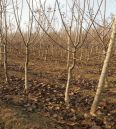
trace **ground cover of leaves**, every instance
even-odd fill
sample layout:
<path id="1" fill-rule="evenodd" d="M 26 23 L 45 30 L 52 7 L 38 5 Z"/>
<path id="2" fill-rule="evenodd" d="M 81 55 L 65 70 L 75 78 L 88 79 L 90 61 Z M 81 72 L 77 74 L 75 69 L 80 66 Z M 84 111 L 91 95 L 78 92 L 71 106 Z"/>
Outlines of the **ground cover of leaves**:
<path id="1" fill-rule="evenodd" d="M 18 120 L 17 113 L 15 115 L 15 111 L 13 116 L 17 116 L 12 118 L 10 122 L 12 126 L 15 125 L 14 127 L 8 127 L 4 123 L 5 120 L 6 122 L 8 117 L 12 116 L 13 112 L 12 110 L 8 111 L 2 107 L 0 115 L 1 114 L 8 114 L 5 116 L 0 116 L 2 122 L 0 123 L 1 129 L 22 129 L 24 124 L 25 125 L 29 125 L 28 126 L 24 128 L 31 128 L 31 126 L 38 129 L 40 128 L 47 129 L 45 128 L 56 129 L 109 129 L 116 129 L 116 99 L 115 101 L 116 95 L 115 88 L 113 87 L 104 90 L 104 94 L 103 92 L 102 97 L 103 98 L 100 103 L 98 110 L 98 116 L 96 117 L 92 117 L 89 115 L 89 111 L 95 94 L 96 87 L 98 82 L 96 80 L 84 79 L 78 79 L 77 81 L 73 81 L 71 82 L 70 95 L 70 107 L 66 107 L 65 103 L 64 102 L 64 95 L 65 87 L 66 86 L 61 83 L 51 84 L 44 82 L 43 82 L 36 80 L 29 80 L 29 86 L 28 95 L 27 99 L 24 93 L 24 79 L 13 76 L 11 76 L 10 79 L 10 84 L 9 86 L 3 83 L 1 84 L 0 89 L 0 99 L 3 104 L 9 105 L 13 109 L 15 109 L 22 111 L 27 120 L 23 125 L 24 120 L 22 118 Z M 37 122 L 40 121 L 39 117 L 43 118 L 42 119 L 40 123 Z M 41 127 L 43 123 L 45 126 Z M 35 120 L 33 120 L 29 118 L 33 118 Z M 20 126 L 20 124 L 22 124 L 22 128 Z M 63 80 L 59 80 L 59 82 L 61 81 Z M 50 121 L 48 120 L 46 119 L 50 119 Z M 12 123 L 14 122 L 15 124 Z"/>

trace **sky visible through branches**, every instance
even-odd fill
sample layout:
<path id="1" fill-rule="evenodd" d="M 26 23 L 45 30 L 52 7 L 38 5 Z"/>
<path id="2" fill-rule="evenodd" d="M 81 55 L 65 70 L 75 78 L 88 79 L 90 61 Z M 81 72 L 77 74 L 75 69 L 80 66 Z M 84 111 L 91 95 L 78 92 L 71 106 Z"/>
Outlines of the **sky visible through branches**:
<path id="1" fill-rule="evenodd" d="M 16 5 L 16 1 L 17 1 L 18 10 L 19 16 L 21 12 L 21 10 L 20 12 L 21 6 L 23 9 L 22 12 L 21 25 L 24 31 L 25 30 L 26 30 L 29 20 L 28 14 L 29 10 L 28 4 L 27 4 L 26 0 L 20 0 L 22 1 L 15 0 L 13 0 L 14 2 L 15 7 Z M 59 1 L 61 10 L 63 15 L 65 19 L 66 24 L 68 24 L 69 21 L 70 23 L 70 17 L 71 13 L 69 12 L 71 12 L 70 7 L 71 7 L 74 0 L 58 0 Z M 107 4 L 106 11 L 106 19 L 109 20 L 111 16 L 111 15 L 115 15 L 116 13 L 116 1 L 114 0 L 106 0 Z M 52 16 L 52 15 L 54 8 L 55 2 L 56 0 L 46 0 L 46 7 L 45 5 L 46 9 L 45 12 L 47 16 L 48 17 Z M 14 28 L 15 30 L 15 21 L 13 12 L 12 7 L 12 2 L 9 0 L 8 0 L 9 1 L 8 3 L 9 7 L 8 12 L 10 12 L 6 15 L 8 15 L 8 21 L 10 21 L 10 22 Z M 57 6 L 56 4 L 56 9 L 54 10 L 56 10 L 54 18 L 54 25 L 57 29 L 62 27 L 61 22 L 60 16 L 58 10 Z M 39 1 L 41 1 L 42 5 L 44 4 L 45 0 L 33 0 L 34 2 L 34 11 L 36 11 L 40 9 L 41 8 L 40 5 Z M 94 4 L 94 8 L 93 13 L 96 13 L 97 8 L 98 10 L 98 5 L 97 0 L 89 0 L 91 1 L 91 6 L 93 2 L 93 1 L 95 2 Z M 104 8 L 104 2 L 101 7 L 101 12 L 103 12 Z M 96 19 L 96 21 L 97 21 L 101 22 L 100 21 L 99 15 Z M 83 0 L 81 0 L 81 5 L 83 5 Z M 98 0 L 99 4 L 101 0 Z M 68 4 L 65 3 L 68 2 Z M 50 9 L 51 7 L 51 10 L 48 10 Z M 30 0 L 27 0 L 28 1 Z M 51 14 L 50 12 L 51 11 Z M 23 5 L 23 7 L 22 6 Z"/>

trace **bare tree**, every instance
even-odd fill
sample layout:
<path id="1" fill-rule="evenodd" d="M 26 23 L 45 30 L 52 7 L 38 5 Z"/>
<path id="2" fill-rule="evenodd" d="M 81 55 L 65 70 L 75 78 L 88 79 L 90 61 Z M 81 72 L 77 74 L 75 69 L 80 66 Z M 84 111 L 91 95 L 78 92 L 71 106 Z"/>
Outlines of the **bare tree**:
<path id="1" fill-rule="evenodd" d="M 72 54 L 72 65 L 68 67 L 68 72 L 66 88 L 65 93 L 65 101 L 68 106 L 69 104 L 69 88 L 70 82 L 72 75 L 72 70 L 74 69 L 76 61 L 76 52 L 87 42 L 85 42 L 88 36 L 89 32 L 89 31 L 91 28 L 94 22 L 96 17 L 98 14 L 100 9 L 103 2 L 103 0 L 101 2 L 92 20 L 91 21 L 91 17 L 88 16 L 89 23 L 87 20 L 85 16 L 87 15 L 86 12 L 86 6 L 87 0 L 83 1 L 82 7 L 81 8 L 81 4 L 80 0 L 76 1 L 77 0 L 73 0 L 72 9 L 71 7 L 71 12 L 72 18 L 70 24 L 71 29 L 70 30 L 72 33 L 72 26 L 75 27 L 76 28 L 76 32 L 74 40 L 72 38 L 71 34 L 68 30 L 65 22 L 62 16 L 60 5 L 58 0 L 56 0 L 62 23 L 68 36 L 70 40 L 70 50 Z M 87 24 L 88 27 L 85 29 L 84 27 L 84 23 Z M 74 26 L 74 22 L 77 25 L 75 26 Z"/>
<path id="2" fill-rule="evenodd" d="M 98 86 L 94 100 L 92 105 L 91 108 L 90 114 L 92 115 L 96 115 L 97 106 L 98 106 L 100 99 L 100 98 L 102 91 L 104 82 L 106 77 L 107 71 L 111 56 L 114 45 L 115 41 L 114 43 L 116 36 L 116 15 L 113 20 L 114 20 L 113 27 L 112 28 L 112 32 L 108 48 L 104 62 L 104 63 L 101 74 L 99 81 Z"/>
<path id="3" fill-rule="evenodd" d="M 19 17 L 21 17 L 18 12 L 18 10 L 19 9 L 15 8 L 14 1 L 12 0 L 13 8 L 15 17 L 16 23 L 18 27 L 19 32 L 20 32 L 23 42 L 25 46 L 25 88 L 24 89 L 27 96 L 28 90 L 28 74 L 29 60 L 29 48 L 32 43 L 33 43 L 33 39 L 31 39 L 32 37 L 32 31 L 33 29 L 32 30 L 33 24 L 33 14 L 30 10 L 29 8 L 29 18 L 28 22 L 29 20 L 27 27 L 27 33 L 26 38 L 23 34 L 22 29 L 20 25 L 21 23 L 21 18 Z M 29 3 L 32 7 L 33 10 L 33 0 L 31 1 L 29 1 Z M 16 7 L 18 7 L 17 2 L 16 3 Z M 21 15 L 22 13 L 22 8 L 21 10 Z"/>
<path id="4" fill-rule="evenodd" d="M 8 85 L 8 72 L 7 65 L 8 67 L 7 60 L 7 50 L 8 36 L 8 32 L 7 19 L 7 15 L 6 11 L 8 11 L 6 9 L 7 5 L 7 1 L 5 0 L 4 1 L 3 5 L 4 3 L 4 14 L 5 28 L 5 34 L 4 38 L 5 36 L 4 47 L 4 66 L 5 80 Z"/>

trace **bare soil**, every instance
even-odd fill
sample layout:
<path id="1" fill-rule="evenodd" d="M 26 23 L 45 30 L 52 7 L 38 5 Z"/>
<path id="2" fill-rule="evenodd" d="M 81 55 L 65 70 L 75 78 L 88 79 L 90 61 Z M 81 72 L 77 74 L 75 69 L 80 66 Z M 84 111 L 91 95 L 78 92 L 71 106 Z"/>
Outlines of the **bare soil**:
<path id="1" fill-rule="evenodd" d="M 13 64 L 8 66 L 10 76 L 9 77 L 9 85 L 5 84 L 4 82 L 3 69 L 0 69 L 0 74 L 1 78 L 0 83 L 0 129 L 116 129 L 116 86 L 115 88 L 116 82 L 115 78 L 116 74 L 113 70 L 115 66 L 112 65 L 109 71 L 110 81 L 110 85 L 108 88 L 104 88 L 102 95 L 101 99 L 102 98 L 97 111 L 98 116 L 94 117 L 90 116 L 89 113 L 90 109 L 95 93 L 98 81 L 98 78 L 100 74 L 98 67 L 101 68 L 100 64 L 94 65 L 96 64 L 89 64 L 84 67 L 85 72 L 84 76 L 79 78 L 75 75 L 72 79 L 70 86 L 70 107 L 67 107 L 64 102 L 64 97 L 65 87 L 67 75 L 67 71 L 64 69 L 65 65 L 60 64 L 53 69 L 54 66 L 47 63 L 46 64 L 38 62 L 38 67 L 33 67 L 35 62 L 31 62 L 29 72 L 29 85 L 28 96 L 25 95 L 24 90 L 24 69 L 22 65 L 17 64 Z"/>

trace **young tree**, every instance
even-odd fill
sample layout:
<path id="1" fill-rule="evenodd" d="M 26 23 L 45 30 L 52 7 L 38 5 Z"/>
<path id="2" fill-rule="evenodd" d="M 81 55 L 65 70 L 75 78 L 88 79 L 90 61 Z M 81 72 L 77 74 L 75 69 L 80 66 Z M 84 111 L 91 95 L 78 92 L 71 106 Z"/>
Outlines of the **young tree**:
<path id="1" fill-rule="evenodd" d="M 6 11 L 7 4 L 7 0 L 4 0 L 4 4 L 3 2 L 4 6 L 4 16 L 5 30 L 5 34 L 4 38 L 5 36 L 4 45 L 4 71 L 5 77 L 5 81 L 8 85 L 8 72 L 7 65 L 8 67 L 7 60 L 7 50 L 8 36 L 8 32 L 7 19 L 7 11 L 6 13 L 7 9 Z"/>
<path id="2" fill-rule="evenodd" d="M 28 11 L 28 19 L 29 17 L 28 21 L 27 30 L 25 37 L 24 35 L 21 27 L 21 16 L 19 15 L 17 1 L 16 2 L 16 7 L 15 9 L 15 4 L 14 0 L 12 0 L 12 2 L 14 13 L 15 18 L 17 26 L 22 38 L 25 48 L 25 85 L 24 89 L 26 96 L 28 92 L 28 74 L 29 60 L 29 50 L 30 46 L 33 42 L 33 40 L 35 37 L 35 35 L 33 39 L 32 40 L 33 22 L 33 14 L 30 10 L 29 8 Z M 31 1 L 29 1 L 29 3 L 32 7 L 33 10 L 33 0 Z M 21 14 L 22 16 L 22 11 L 23 7 L 21 7 Z"/>
<path id="3" fill-rule="evenodd" d="M 91 107 L 90 114 L 94 116 L 95 115 L 96 115 L 97 106 L 98 106 L 100 99 L 100 98 L 102 91 L 104 82 L 106 77 L 107 71 L 111 56 L 114 45 L 115 41 L 114 43 L 116 36 L 116 15 L 113 20 L 114 20 L 113 23 L 112 32 L 108 48 L 104 62 L 101 74 L 99 81 L 98 86 L 95 97 L 93 103 Z"/>
<path id="4" fill-rule="evenodd" d="M 70 30 L 71 32 L 69 32 L 67 28 L 66 23 L 63 18 L 62 15 L 60 5 L 58 0 L 56 0 L 57 4 L 61 19 L 63 25 L 68 36 L 70 40 L 70 42 L 68 44 L 70 47 L 71 45 L 70 50 L 70 59 L 71 57 L 71 53 L 72 55 L 72 63 L 68 68 L 68 72 L 66 88 L 65 93 L 65 101 L 66 105 L 70 106 L 69 105 L 69 89 L 70 81 L 72 76 L 72 72 L 75 66 L 76 62 L 76 53 L 86 42 L 87 36 L 88 38 L 89 30 L 90 30 L 101 7 L 103 0 L 101 1 L 100 5 L 97 10 L 92 20 L 91 21 L 91 17 L 87 17 L 89 18 L 87 20 L 85 16 L 87 15 L 86 12 L 86 5 L 88 1 L 86 0 L 84 0 L 81 4 L 81 1 L 79 0 L 78 1 L 74 0 L 73 1 L 72 7 L 70 7 L 71 9 L 71 15 L 72 17 L 70 23 Z M 73 29 L 72 30 L 73 26 L 76 30 L 75 38 L 73 39 L 71 35 Z M 85 30 L 84 24 L 87 24 L 87 28 Z M 70 60 L 69 61 L 70 63 Z"/>

